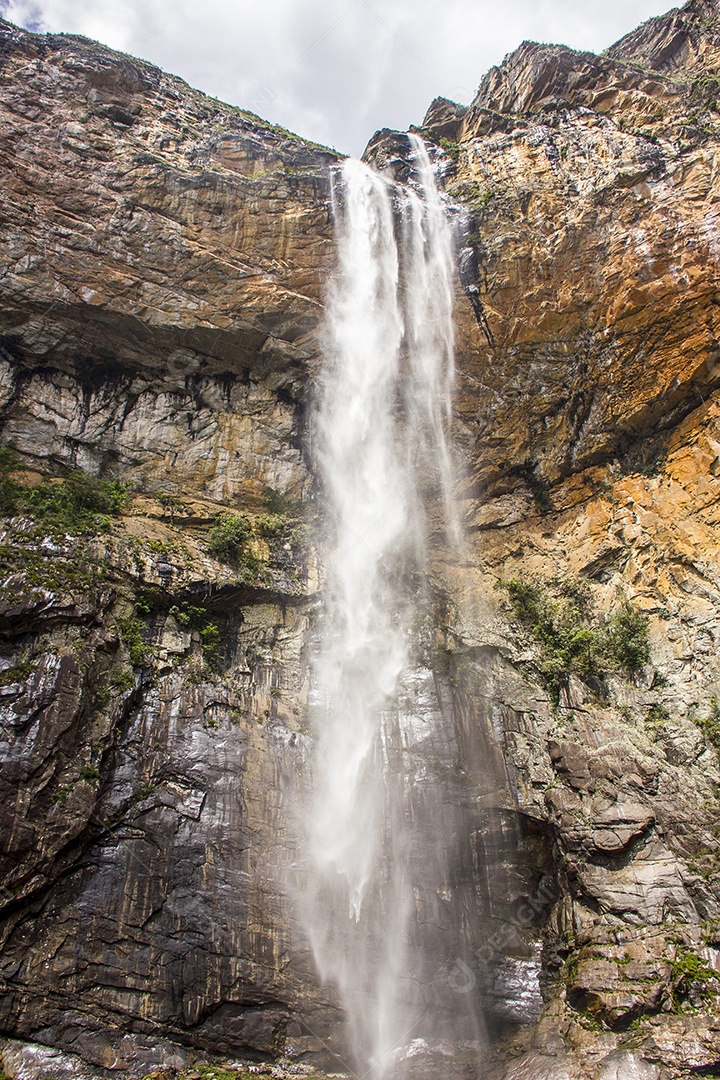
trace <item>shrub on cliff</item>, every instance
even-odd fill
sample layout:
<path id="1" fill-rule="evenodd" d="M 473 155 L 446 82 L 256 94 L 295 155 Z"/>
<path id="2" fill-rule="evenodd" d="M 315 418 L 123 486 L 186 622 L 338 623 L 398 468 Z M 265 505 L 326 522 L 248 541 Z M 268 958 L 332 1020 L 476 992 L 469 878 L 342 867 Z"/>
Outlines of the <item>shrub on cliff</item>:
<path id="1" fill-rule="evenodd" d="M 602 678 L 610 668 L 634 672 L 649 660 L 648 619 L 626 602 L 610 618 L 595 614 L 589 585 L 580 579 L 554 578 L 544 584 L 513 579 L 501 583 L 507 591 L 513 613 L 520 623 L 526 627 L 541 649 L 540 669 L 543 681 L 556 695 L 572 673 L 584 678 Z"/>
<path id="2" fill-rule="evenodd" d="M 207 551 L 213 557 L 243 572 L 244 578 L 250 578 L 256 574 L 259 567 L 259 561 L 252 550 L 253 530 L 251 524 L 244 515 L 228 513 L 223 513 L 218 515 L 208 535 Z"/>
<path id="3" fill-rule="evenodd" d="M 119 481 L 101 479 L 78 470 L 62 478 L 42 480 L 39 484 L 21 484 L 19 477 L 22 467 L 17 455 L 7 447 L 0 451 L 0 515 L 10 517 L 22 515 L 33 519 L 42 528 L 66 533 L 89 534 L 107 531 L 110 518 L 119 516 L 128 500 L 127 485 Z"/>
<path id="4" fill-rule="evenodd" d="M 33 517 L 41 524 L 68 532 L 89 533 L 108 531 L 109 519 L 120 514 L 127 500 L 127 486 L 121 482 L 98 479 L 82 472 L 74 472 L 61 482 L 44 482 L 34 487 L 25 489 L 21 501 L 23 511 Z"/>
<path id="5" fill-rule="evenodd" d="M 626 601 L 611 618 L 607 633 L 610 654 L 617 664 L 630 672 L 634 672 L 650 661 L 648 637 L 648 619 Z"/>
<path id="6" fill-rule="evenodd" d="M 210 671 L 218 671 L 221 666 L 221 652 L 222 636 L 220 628 L 212 615 L 203 608 L 182 602 L 169 608 L 169 613 L 182 628 L 198 631 L 204 663 Z"/>

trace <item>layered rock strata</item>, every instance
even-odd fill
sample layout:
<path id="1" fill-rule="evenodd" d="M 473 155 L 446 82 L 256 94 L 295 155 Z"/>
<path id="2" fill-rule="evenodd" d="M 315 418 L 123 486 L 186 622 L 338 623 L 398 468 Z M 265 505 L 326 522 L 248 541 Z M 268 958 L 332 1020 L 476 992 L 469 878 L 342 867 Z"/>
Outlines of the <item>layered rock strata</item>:
<path id="1" fill-rule="evenodd" d="M 78 1054 L 97 1075 L 187 1064 L 197 1051 L 315 1060 L 341 1050 L 335 1002 L 318 984 L 286 894 L 285 865 L 302 859 L 284 803 L 301 772 L 309 730 L 307 658 L 323 576 L 308 416 L 318 364 L 323 285 L 333 261 L 329 193 L 334 154 L 205 97 L 149 66 L 77 38 L 32 36 L 2 23 L 3 443 L 17 455 L 3 460 L 2 755 L 3 905 L 0 1016 L 6 1036 Z M 447 805 L 443 827 L 458 840 L 455 881 L 421 903 L 437 917 L 437 989 L 445 1003 L 482 997 L 494 1079 L 711 1076 L 718 1066 L 720 712 L 718 546 L 720 450 L 717 175 L 720 85 L 720 6 L 694 1 L 645 25 L 601 56 L 527 43 L 486 76 L 470 109 L 436 101 L 424 121 L 458 226 L 456 445 L 468 549 L 458 561 L 433 537 L 433 603 L 419 613 L 425 646 L 406 691 L 407 709 L 446 712 L 452 739 L 418 749 L 418 806 Z M 594 648 L 591 660 L 540 637 L 502 582 L 530 582 L 548 611 L 581 582 L 586 604 L 575 628 Z M 64 489 L 68 468 L 131 485 L 123 502 L 69 522 L 41 509 L 48 483 Z M 606 643 L 625 604 L 647 617 L 649 656 L 624 664 Z M 366 156 L 401 180 L 413 176 L 406 138 L 382 131 Z M 428 1068 L 473 1075 L 473 1053 L 440 1048 Z M 241 516 L 247 534 L 230 549 L 216 530 L 222 513 Z M 21 1076 L 22 1043 L 6 1043 L 4 1071 Z M 472 933 L 456 933 L 470 909 Z"/>

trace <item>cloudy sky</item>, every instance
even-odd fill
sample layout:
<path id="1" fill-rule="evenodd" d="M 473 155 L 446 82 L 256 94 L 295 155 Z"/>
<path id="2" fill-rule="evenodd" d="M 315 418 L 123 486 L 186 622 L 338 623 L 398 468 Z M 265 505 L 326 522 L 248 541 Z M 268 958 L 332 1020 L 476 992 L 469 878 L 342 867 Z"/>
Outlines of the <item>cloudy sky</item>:
<path id="1" fill-rule="evenodd" d="M 484 72 L 525 39 L 565 43 L 573 47 L 600 51 L 646 19 L 673 6 L 661 0 L 199 0 L 0 0 L 0 15 L 30 29 L 79 33 L 157 64 L 216 97 L 251 110 L 304 136 L 358 155 L 375 130 L 384 126 L 402 129 L 421 121 L 431 99 L 440 94 L 465 103 L 469 102 Z"/>

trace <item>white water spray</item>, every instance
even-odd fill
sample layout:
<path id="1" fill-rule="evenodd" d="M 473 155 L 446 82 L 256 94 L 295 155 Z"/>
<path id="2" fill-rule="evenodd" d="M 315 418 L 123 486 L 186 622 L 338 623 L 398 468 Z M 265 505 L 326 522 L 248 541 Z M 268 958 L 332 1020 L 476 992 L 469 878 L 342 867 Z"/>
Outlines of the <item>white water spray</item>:
<path id="1" fill-rule="evenodd" d="M 415 1036 L 420 1020 L 409 973 L 408 928 L 414 901 L 408 854 L 408 807 L 395 695 L 412 658 L 411 612 L 424 567 L 429 500 L 438 502 L 451 538 L 456 535 L 448 444 L 453 347 L 452 300 L 454 267 L 452 239 L 424 144 L 410 135 L 419 181 L 418 190 L 396 188 L 359 161 L 345 162 L 335 198 L 339 266 L 329 308 L 327 358 L 316 422 L 317 450 L 332 537 L 321 648 L 315 667 L 318 732 L 314 758 L 314 793 L 309 810 L 311 880 L 304 907 L 308 931 L 321 978 L 336 985 L 349 1022 L 355 1056 L 381 1077 L 391 1065 L 394 1050 Z"/>

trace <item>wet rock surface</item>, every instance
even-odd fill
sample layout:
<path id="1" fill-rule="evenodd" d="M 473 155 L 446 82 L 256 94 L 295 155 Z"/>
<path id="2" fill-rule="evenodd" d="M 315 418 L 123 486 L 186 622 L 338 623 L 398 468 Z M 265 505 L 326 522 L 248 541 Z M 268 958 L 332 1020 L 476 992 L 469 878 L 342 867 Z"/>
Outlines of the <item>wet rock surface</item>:
<path id="1" fill-rule="evenodd" d="M 2 485 L 63 484 L 67 467 L 127 481 L 132 489 L 120 512 L 88 534 L 3 508 L 0 687 L 0 863 L 2 1069 L 10 1077 L 244 1077 L 262 1066 L 280 1078 L 316 1068 L 347 1072 L 331 991 L 319 986 L 287 892 L 302 873 L 302 847 L 287 797 L 298 788 L 310 739 L 308 658 L 324 576 L 314 534 L 320 504 L 308 435 L 324 284 L 334 256 L 328 198 L 335 155 L 205 97 L 149 66 L 77 38 L 31 36 L 2 23 L 2 439 L 18 456 L 2 466 Z M 715 1074 L 720 1066 L 719 810 L 720 452 L 717 201 L 719 6 L 694 0 L 682 9 L 647 24 L 601 57 L 527 43 L 486 77 L 467 112 L 436 100 L 425 122 L 463 235 L 457 298 L 458 386 L 455 432 L 468 541 L 460 557 L 432 536 L 433 598 L 417 601 L 421 646 L 401 696 L 400 721 L 417 814 L 418 940 L 429 1004 L 447 1026 L 482 1002 L 483 1029 L 429 1046 L 411 1039 L 395 1065 L 400 1075 L 542 1080 L 665 1080 Z M 553 589 L 552 581 L 585 581 L 598 621 L 630 604 L 647 618 L 649 656 L 632 670 L 600 656 L 592 672 L 569 668 L 531 633 L 497 583 L 514 579 Z M 213 554 L 211 532 L 223 512 L 243 515 L 250 533 L 234 566 Z M 376 167 L 411 177 L 407 138 L 381 131 L 368 149 Z M 447 845 L 454 876 L 437 887 L 419 840 L 426 834 Z"/>

